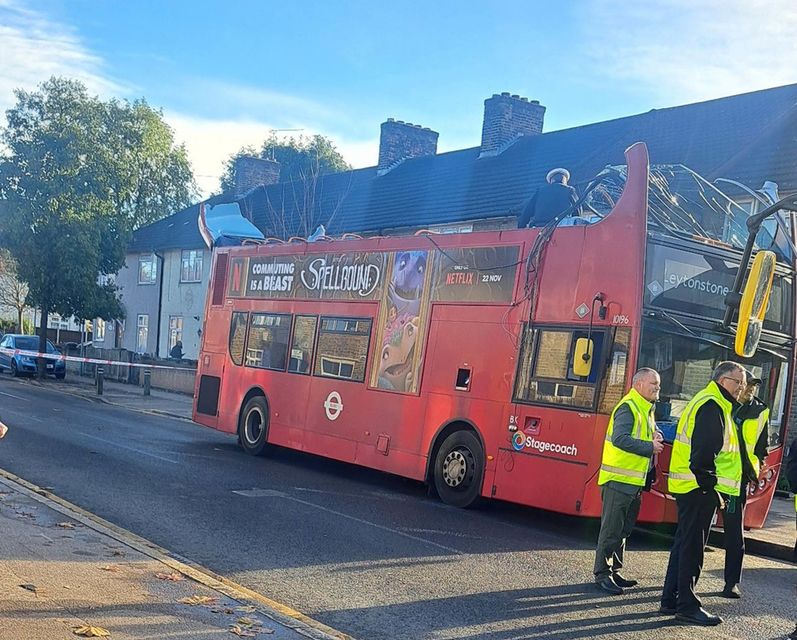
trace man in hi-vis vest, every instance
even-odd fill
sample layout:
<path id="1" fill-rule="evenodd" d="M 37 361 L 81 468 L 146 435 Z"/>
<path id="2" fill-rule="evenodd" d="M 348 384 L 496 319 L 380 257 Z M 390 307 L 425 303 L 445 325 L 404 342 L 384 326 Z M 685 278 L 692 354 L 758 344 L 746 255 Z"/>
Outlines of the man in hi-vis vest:
<path id="1" fill-rule="evenodd" d="M 623 565 L 625 543 L 636 522 L 640 507 L 642 491 L 650 487 L 654 479 L 653 456 L 663 450 L 662 433 L 656 430 L 653 415 L 653 403 L 658 400 L 660 389 L 660 376 L 654 369 L 642 368 L 633 377 L 631 390 L 620 401 L 611 414 L 604 442 L 602 459 L 598 482 L 601 487 L 603 505 L 594 568 L 595 581 L 599 588 L 613 595 L 623 594 L 623 588 L 636 586 L 637 581 L 623 578 L 619 572 Z"/>
<path id="2" fill-rule="evenodd" d="M 747 385 L 740 398 L 740 404 L 733 417 L 737 428 L 742 466 L 742 480 L 739 496 L 730 496 L 723 514 L 723 521 L 725 548 L 725 562 L 724 571 L 725 585 L 721 595 L 727 598 L 741 598 L 739 584 L 741 580 L 743 559 L 745 552 L 743 523 L 748 484 L 754 484 L 758 482 L 762 463 L 768 452 L 768 425 L 770 411 L 764 402 L 754 394 L 763 380 L 754 377 L 747 371 Z"/>
<path id="3" fill-rule="evenodd" d="M 715 368 L 710 382 L 689 401 L 680 416 L 670 462 L 668 491 L 676 497 L 678 523 L 669 559 L 661 602 L 660 613 L 669 615 L 674 614 L 680 622 L 704 626 L 713 626 L 721 623 L 723 619 L 704 610 L 695 590 L 702 569 L 705 547 L 716 508 L 723 508 L 727 499 L 740 494 L 742 467 L 738 437 L 733 420 L 733 412 L 738 406 L 738 399 L 746 386 L 746 372 L 738 363 L 722 362 Z"/>

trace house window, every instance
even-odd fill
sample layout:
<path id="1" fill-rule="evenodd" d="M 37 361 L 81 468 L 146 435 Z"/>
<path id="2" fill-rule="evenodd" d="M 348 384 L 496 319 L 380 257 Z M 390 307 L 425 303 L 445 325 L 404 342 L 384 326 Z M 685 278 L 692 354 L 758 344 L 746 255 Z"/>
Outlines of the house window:
<path id="1" fill-rule="evenodd" d="M 140 354 L 145 353 L 147 349 L 148 333 L 148 324 L 149 316 L 145 314 L 139 314 L 137 317 L 137 343 L 136 352 Z"/>
<path id="2" fill-rule="evenodd" d="M 157 264 L 155 254 L 144 254 L 139 256 L 138 269 L 138 284 L 155 284 L 157 277 Z"/>
<path id="3" fill-rule="evenodd" d="M 178 341 L 182 342 L 183 322 L 183 316 L 169 316 L 169 351 L 175 346 Z"/>
<path id="4" fill-rule="evenodd" d="M 185 283 L 190 282 L 200 282 L 202 278 L 203 254 L 202 250 L 182 250 L 181 282 Z"/>
<path id="5" fill-rule="evenodd" d="M 94 324 L 94 333 L 93 342 L 102 342 L 105 340 L 105 336 L 106 324 L 104 320 L 100 318 L 97 318 Z"/>

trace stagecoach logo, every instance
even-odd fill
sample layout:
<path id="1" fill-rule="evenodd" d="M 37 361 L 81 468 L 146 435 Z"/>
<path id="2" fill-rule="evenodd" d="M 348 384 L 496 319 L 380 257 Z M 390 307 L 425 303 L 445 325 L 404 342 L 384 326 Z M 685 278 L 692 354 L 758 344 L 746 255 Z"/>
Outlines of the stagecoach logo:
<path id="1" fill-rule="evenodd" d="M 576 457 L 577 455 L 577 448 L 574 444 L 568 445 L 553 443 L 537 439 L 520 432 L 516 432 L 512 439 L 513 448 L 517 451 L 521 451 L 526 448 L 530 448 L 535 449 L 541 453 L 550 452 Z"/>
<path id="2" fill-rule="evenodd" d="M 325 401 L 323 406 L 324 406 L 327 418 L 332 421 L 336 420 L 339 416 L 343 409 L 343 403 L 340 394 L 336 391 L 330 392 Z"/>
<path id="3" fill-rule="evenodd" d="M 365 263 L 352 265 L 338 264 L 328 264 L 327 258 L 317 258 L 309 263 L 301 272 L 300 276 L 303 284 L 308 290 L 321 292 L 328 291 L 340 291 L 357 293 L 361 297 L 366 297 L 374 292 L 380 281 L 380 269 L 378 265 Z"/>

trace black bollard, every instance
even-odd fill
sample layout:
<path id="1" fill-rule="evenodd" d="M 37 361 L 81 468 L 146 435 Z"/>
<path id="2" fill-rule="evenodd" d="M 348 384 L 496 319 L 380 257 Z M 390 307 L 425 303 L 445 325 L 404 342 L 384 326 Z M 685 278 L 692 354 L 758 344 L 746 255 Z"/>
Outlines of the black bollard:
<path id="1" fill-rule="evenodd" d="M 151 386 L 151 370 L 144 370 L 144 379 L 143 390 L 144 396 L 150 396 Z"/>
<path id="2" fill-rule="evenodd" d="M 97 376 L 97 395 L 103 395 L 104 371 L 103 367 L 98 366 L 96 374 Z"/>

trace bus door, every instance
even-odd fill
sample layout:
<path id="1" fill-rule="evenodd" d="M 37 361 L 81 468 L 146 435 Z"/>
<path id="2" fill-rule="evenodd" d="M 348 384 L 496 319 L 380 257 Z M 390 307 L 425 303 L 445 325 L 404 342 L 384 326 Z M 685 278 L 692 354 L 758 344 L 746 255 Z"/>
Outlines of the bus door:
<path id="1" fill-rule="evenodd" d="M 587 329 L 552 326 L 540 326 L 525 332 L 514 392 L 514 401 L 505 417 L 506 436 L 500 448 L 493 491 L 494 497 L 560 512 L 577 514 L 582 511 L 585 484 L 593 471 L 595 457 L 600 460 L 601 448 L 598 435 L 598 404 L 600 388 L 605 363 L 608 332 L 602 329 L 588 333 Z M 584 341 L 588 338 L 591 344 L 590 353 L 591 366 L 588 371 L 577 364 L 584 352 Z"/>
<path id="2" fill-rule="evenodd" d="M 247 313 L 231 312 L 221 308 L 209 310 L 205 324 L 199 357 L 195 387 L 195 404 L 194 419 L 201 424 L 216 428 L 230 422 L 220 413 L 229 403 L 223 401 L 222 395 L 227 361 L 230 357 L 239 364 L 243 357 Z"/>

